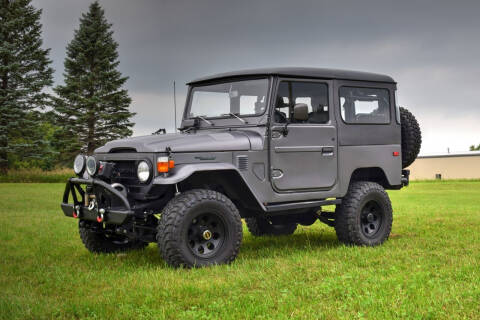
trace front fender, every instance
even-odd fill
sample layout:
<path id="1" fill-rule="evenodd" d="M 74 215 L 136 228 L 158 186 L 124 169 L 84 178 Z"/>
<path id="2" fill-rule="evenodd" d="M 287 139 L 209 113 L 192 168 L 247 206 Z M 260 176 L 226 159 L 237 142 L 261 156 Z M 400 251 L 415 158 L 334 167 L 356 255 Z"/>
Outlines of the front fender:
<path id="1" fill-rule="evenodd" d="M 234 165 L 227 163 L 200 163 L 196 164 L 189 164 L 179 165 L 175 167 L 175 171 L 166 177 L 158 176 L 153 180 L 153 184 L 164 185 L 171 185 L 176 184 L 186 179 L 196 172 L 205 171 L 228 170 L 233 170 L 238 171 Z"/>
<path id="2" fill-rule="evenodd" d="M 233 171 L 237 173 L 241 180 L 248 189 L 253 197 L 256 201 L 260 208 L 264 211 L 266 211 L 264 204 L 259 200 L 255 192 L 251 188 L 245 180 L 245 179 L 239 171 L 233 164 L 227 163 L 200 163 L 196 164 L 189 164 L 179 165 L 175 167 L 175 171 L 166 177 L 159 176 L 153 179 L 153 184 L 162 185 L 173 185 L 181 182 L 187 179 L 195 173 L 197 172 L 216 171 L 227 171 L 225 170 Z"/>

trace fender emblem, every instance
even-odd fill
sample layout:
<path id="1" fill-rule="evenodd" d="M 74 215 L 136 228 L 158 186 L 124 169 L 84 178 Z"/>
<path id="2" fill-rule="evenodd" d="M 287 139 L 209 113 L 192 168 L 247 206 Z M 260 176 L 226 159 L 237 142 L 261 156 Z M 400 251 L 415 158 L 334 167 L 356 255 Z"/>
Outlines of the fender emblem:
<path id="1" fill-rule="evenodd" d="M 217 158 L 214 156 L 195 156 L 195 159 L 202 160 L 214 160 Z"/>

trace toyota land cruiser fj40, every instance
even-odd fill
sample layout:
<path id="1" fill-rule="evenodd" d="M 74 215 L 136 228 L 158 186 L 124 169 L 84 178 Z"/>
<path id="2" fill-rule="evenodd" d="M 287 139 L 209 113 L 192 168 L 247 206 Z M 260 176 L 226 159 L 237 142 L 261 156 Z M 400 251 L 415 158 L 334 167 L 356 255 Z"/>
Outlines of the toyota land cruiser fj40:
<path id="1" fill-rule="evenodd" d="M 318 220 L 334 228 L 340 241 L 349 245 L 375 246 L 384 242 L 389 236 L 393 220 L 391 203 L 385 189 L 400 189 L 409 183 L 409 171 L 405 170 L 415 159 L 420 149 L 421 135 L 418 123 L 410 112 L 398 106 L 396 99 L 396 83 L 391 77 L 378 74 L 327 69 L 301 68 L 279 68 L 231 72 L 203 78 L 190 82 L 180 133 L 137 137 L 112 141 L 95 150 L 93 156 L 78 155 L 73 163 L 76 176 L 68 180 L 61 206 L 65 215 L 78 219 L 80 236 L 86 248 L 95 253 L 108 253 L 142 248 L 155 241 L 163 257 L 169 265 L 190 267 L 229 263 L 237 256 L 242 240 L 242 217 L 253 236 L 293 234 L 298 225 L 311 225 Z M 334 212 L 324 209 L 335 205 Z"/>

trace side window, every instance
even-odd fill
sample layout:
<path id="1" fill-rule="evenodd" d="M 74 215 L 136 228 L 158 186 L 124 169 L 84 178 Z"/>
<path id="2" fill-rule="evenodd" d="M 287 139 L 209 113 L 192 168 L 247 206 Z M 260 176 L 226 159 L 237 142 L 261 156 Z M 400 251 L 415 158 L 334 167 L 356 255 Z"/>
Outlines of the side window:
<path id="1" fill-rule="evenodd" d="M 328 90 L 328 86 L 323 83 L 310 82 L 292 81 L 283 81 L 279 84 L 274 113 L 274 121 L 277 123 L 296 122 L 293 118 L 293 109 L 295 104 L 303 103 L 308 106 L 308 119 L 301 123 L 313 123 L 324 124 L 329 122 Z"/>
<path id="2" fill-rule="evenodd" d="M 389 91 L 385 89 L 367 88 L 351 87 L 341 87 L 339 91 L 341 112 L 342 119 L 347 123 L 352 124 L 386 124 L 390 123 L 390 104 Z"/>

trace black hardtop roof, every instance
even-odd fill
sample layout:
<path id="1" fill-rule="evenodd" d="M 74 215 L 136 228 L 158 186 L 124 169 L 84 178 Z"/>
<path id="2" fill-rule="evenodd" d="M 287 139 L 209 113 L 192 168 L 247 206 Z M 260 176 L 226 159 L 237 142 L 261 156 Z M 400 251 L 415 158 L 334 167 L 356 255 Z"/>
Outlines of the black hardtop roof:
<path id="1" fill-rule="evenodd" d="M 280 68 L 267 68 L 243 70 L 217 74 L 196 79 L 186 84 L 196 84 L 216 80 L 246 76 L 259 76 L 272 75 L 296 77 L 331 79 L 354 80 L 378 82 L 396 83 L 391 77 L 386 75 L 366 72 L 344 70 L 323 68 L 290 67 L 289 67 L 284 67 Z"/>

